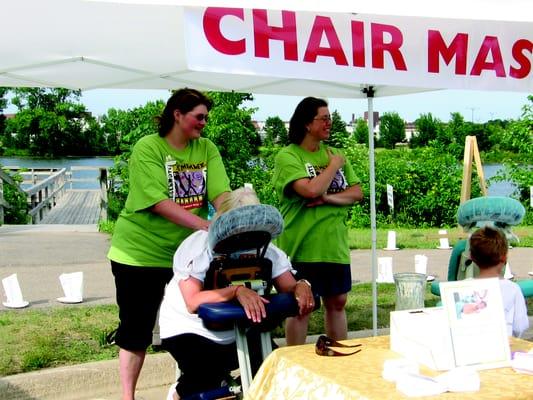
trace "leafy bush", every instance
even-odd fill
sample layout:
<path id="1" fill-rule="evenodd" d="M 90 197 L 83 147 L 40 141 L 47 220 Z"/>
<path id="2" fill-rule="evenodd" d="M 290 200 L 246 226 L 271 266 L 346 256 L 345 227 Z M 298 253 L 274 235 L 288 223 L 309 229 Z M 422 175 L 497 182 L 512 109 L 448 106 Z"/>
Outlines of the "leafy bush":
<path id="1" fill-rule="evenodd" d="M 462 175 L 462 169 L 453 156 L 439 151 L 430 147 L 412 150 L 406 149 L 393 151 L 383 150 L 376 152 L 375 157 L 376 185 L 376 206 L 377 222 L 387 224 L 395 224 L 401 226 L 438 227 L 456 224 L 456 211 L 459 204 Z M 369 179 L 368 150 L 363 147 L 354 146 L 345 150 L 348 157 L 360 179 L 365 197 L 362 203 L 353 206 L 349 222 L 352 227 L 368 227 L 370 220 L 368 214 L 370 209 L 369 194 Z M 387 202 L 386 184 L 392 185 L 394 189 L 394 212 L 390 211 Z M 472 191 L 472 197 L 477 197 L 480 193 L 478 188 L 473 184 Z"/>
<path id="2" fill-rule="evenodd" d="M 20 191 L 19 187 L 10 184 L 4 181 L 3 187 L 4 193 L 3 192 L 4 200 L 9 204 L 10 208 L 4 208 L 4 223 L 9 224 L 26 224 L 29 220 L 27 197 L 24 193 Z M 23 179 L 19 174 L 12 175 L 12 179 L 19 185 Z"/>

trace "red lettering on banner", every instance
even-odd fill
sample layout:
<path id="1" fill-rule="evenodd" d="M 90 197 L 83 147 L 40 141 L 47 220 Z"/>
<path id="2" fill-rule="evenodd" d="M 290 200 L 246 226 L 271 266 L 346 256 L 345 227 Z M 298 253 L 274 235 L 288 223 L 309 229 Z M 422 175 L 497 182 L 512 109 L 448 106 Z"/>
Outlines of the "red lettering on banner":
<path id="1" fill-rule="evenodd" d="M 223 36 L 220 29 L 220 23 L 223 17 L 229 15 L 235 16 L 244 21 L 244 9 L 226 8 L 208 7 L 204 13 L 203 22 L 203 28 L 207 39 L 210 45 L 216 50 L 224 54 L 231 55 L 236 55 L 245 53 L 246 49 L 245 39 L 235 40 L 237 41 L 230 40 Z"/>
<path id="2" fill-rule="evenodd" d="M 353 65 L 357 67 L 365 67 L 365 57 L 364 32 L 364 26 L 363 22 L 355 21 L 351 21 L 352 45 L 352 49 Z"/>
<path id="3" fill-rule="evenodd" d="M 514 78 L 522 79 L 528 76 L 531 72 L 531 55 L 533 52 L 533 44 L 530 40 L 524 39 L 520 39 L 513 44 L 512 51 L 512 55 L 515 61 L 517 61 L 519 65 L 518 69 L 510 65 L 509 75 Z M 530 55 L 529 59 L 524 53 L 524 51 L 528 51 Z"/>
<path id="4" fill-rule="evenodd" d="M 389 52 L 392 58 L 396 70 L 407 71 L 406 65 L 401 52 L 400 49 L 403 43 L 403 36 L 401 32 L 397 27 L 390 25 L 371 23 L 372 62 L 372 66 L 375 68 L 384 69 L 384 53 Z M 390 43 L 384 43 L 384 33 L 390 34 L 391 38 Z"/>
<path id="5" fill-rule="evenodd" d="M 283 27 L 273 27 L 268 25 L 267 20 L 267 10 L 253 9 L 254 40 L 255 46 L 255 57 L 269 58 L 269 40 L 282 40 L 284 47 L 284 60 L 298 61 L 297 37 L 296 26 L 296 19 L 295 12 L 289 11 L 281 11 Z"/>
<path id="6" fill-rule="evenodd" d="M 510 63 L 505 64 L 498 37 L 494 36 L 485 36 L 478 50 L 469 72 L 469 44 L 472 48 L 472 39 L 468 33 L 456 33 L 452 40 L 447 42 L 438 30 L 429 29 L 427 37 L 428 64 L 428 73 L 440 73 L 441 64 L 452 67 L 453 62 L 456 75 L 466 75 L 479 76 L 483 73 L 492 71 L 496 77 L 511 77 L 517 79 L 526 79 L 530 77 L 533 65 L 533 42 L 528 39 L 518 39 L 513 43 L 510 56 Z M 351 63 L 355 67 L 366 68 L 365 47 L 365 21 L 350 21 L 351 47 L 351 61 L 347 59 L 348 51 L 344 51 L 332 17 L 316 15 L 312 25 L 303 57 L 303 62 L 316 63 L 319 57 L 330 57 L 337 66 L 347 66 Z M 239 55 L 250 52 L 252 43 L 248 43 L 243 29 L 250 29 L 245 16 L 245 8 L 206 7 L 202 21 L 205 37 L 214 50 L 226 55 Z M 260 58 L 270 58 L 270 46 L 273 41 L 281 41 L 283 45 L 283 61 L 299 61 L 297 15 L 294 11 L 281 11 L 281 26 L 273 26 L 268 24 L 268 11 L 264 9 L 252 9 L 252 14 L 254 56 Z M 408 71 L 402 52 L 404 38 L 400 28 L 388 24 L 370 23 L 372 68 L 385 69 L 385 52 L 390 55 L 394 68 L 398 71 Z M 222 20 L 226 17 L 235 17 L 243 25 L 236 32 L 243 32 L 241 39 L 230 39 L 222 33 Z"/>
<path id="7" fill-rule="evenodd" d="M 341 44 L 331 20 L 329 17 L 317 16 L 314 21 L 306 50 L 304 56 L 303 61 L 308 62 L 316 62 L 317 56 L 333 57 L 337 65 L 342 65 L 347 66 L 348 62 L 342 48 Z M 325 36 L 330 47 L 321 47 L 320 44 L 323 36 Z"/>
<path id="8" fill-rule="evenodd" d="M 496 74 L 497 77 L 505 77 L 506 75 L 499 43 L 497 37 L 491 36 L 486 36 L 479 50 L 470 74 L 472 75 L 479 76 L 483 70 L 493 70 Z M 487 61 L 490 52 L 492 56 L 492 62 Z"/>
<path id="9" fill-rule="evenodd" d="M 465 75 L 467 67 L 468 35 L 465 33 L 458 33 L 452 41 L 449 46 L 447 46 L 439 31 L 433 30 L 428 30 L 428 72 L 433 73 L 440 73 L 439 54 L 448 66 L 453 58 L 456 57 L 455 68 L 455 73 L 459 75 Z"/>

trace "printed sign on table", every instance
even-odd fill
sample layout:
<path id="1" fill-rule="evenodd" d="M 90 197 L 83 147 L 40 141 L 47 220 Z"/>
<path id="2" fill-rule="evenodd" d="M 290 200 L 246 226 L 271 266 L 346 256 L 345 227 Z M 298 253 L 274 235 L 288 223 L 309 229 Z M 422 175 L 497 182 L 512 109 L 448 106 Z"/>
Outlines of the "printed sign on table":
<path id="1" fill-rule="evenodd" d="M 498 278 L 489 278 L 487 279 L 472 279 L 439 283 L 440 287 L 443 305 L 449 324 L 456 366 L 473 366 L 479 369 L 496 368 L 510 365 L 510 350 L 500 287 Z"/>

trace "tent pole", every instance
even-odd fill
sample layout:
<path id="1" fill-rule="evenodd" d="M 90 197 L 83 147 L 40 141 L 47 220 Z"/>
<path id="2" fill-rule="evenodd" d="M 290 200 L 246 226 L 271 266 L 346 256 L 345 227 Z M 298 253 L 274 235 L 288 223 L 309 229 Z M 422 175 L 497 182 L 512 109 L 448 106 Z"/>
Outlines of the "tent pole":
<path id="1" fill-rule="evenodd" d="M 377 336 L 377 255 L 376 210 L 375 197 L 376 199 L 375 182 L 375 170 L 374 147 L 374 129 L 373 106 L 374 89 L 373 86 L 368 86 L 362 90 L 367 95 L 368 109 L 369 162 L 370 197 L 370 211 L 371 233 L 371 257 L 372 279 L 372 310 L 373 336 Z"/>

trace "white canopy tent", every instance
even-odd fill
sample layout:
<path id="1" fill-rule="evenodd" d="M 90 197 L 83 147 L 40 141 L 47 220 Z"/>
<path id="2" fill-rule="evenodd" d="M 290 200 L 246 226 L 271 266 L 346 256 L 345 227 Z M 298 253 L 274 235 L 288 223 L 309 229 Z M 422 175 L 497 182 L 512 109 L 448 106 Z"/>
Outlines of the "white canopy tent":
<path id="1" fill-rule="evenodd" d="M 236 1 L 122 0 L 4 0 L 0 35 L 4 38 L 0 50 L 0 86 L 18 87 L 23 86 L 61 87 L 86 90 L 100 88 L 145 89 L 173 89 L 186 86 L 204 90 L 232 90 L 251 93 L 368 99 L 369 133 L 373 132 L 372 96 L 385 96 L 447 88 L 533 92 L 532 66 L 533 4 L 528 0 L 449 0 L 445 2 L 376 0 L 371 2 L 335 0 Z M 375 183 L 373 137 L 369 134 L 371 207 L 374 334 L 377 328 Z"/>

